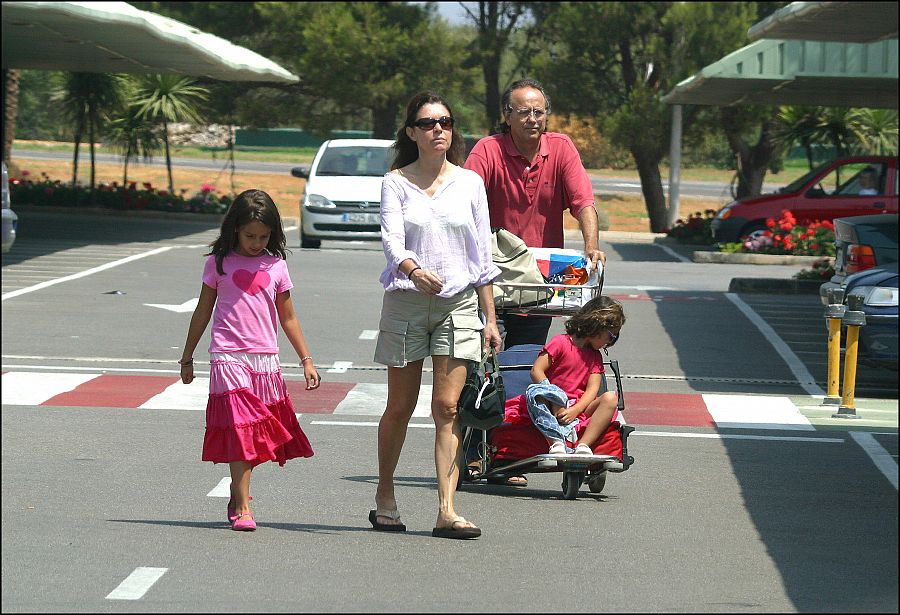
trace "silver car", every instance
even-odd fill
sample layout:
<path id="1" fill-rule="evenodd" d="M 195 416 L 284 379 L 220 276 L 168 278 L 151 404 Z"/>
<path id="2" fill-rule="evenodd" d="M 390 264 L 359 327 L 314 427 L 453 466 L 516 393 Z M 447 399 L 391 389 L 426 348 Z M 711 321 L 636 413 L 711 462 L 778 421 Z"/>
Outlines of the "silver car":
<path id="1" fill-rule="evenodd" d="M 336 139 L 323 142 L 310 167 L 294 167 L 291 172 L 293 176 L 308 179 L 301 201 L 301 246 L 307 248 L 319 248 L 322 239 L 351 240 L 381 240 L 380 222 L 381 188 L 383 176 L 388 172 L 393 157 L 392 140 L 378 139 Z"/>
<path id="2" fill-rule="evenodd" d="M 4 161 L 2 164 L 2 253 L 8 253 L 16 239 L 17 223 L 17 216 L 11 208 L 7 166 Z"/>

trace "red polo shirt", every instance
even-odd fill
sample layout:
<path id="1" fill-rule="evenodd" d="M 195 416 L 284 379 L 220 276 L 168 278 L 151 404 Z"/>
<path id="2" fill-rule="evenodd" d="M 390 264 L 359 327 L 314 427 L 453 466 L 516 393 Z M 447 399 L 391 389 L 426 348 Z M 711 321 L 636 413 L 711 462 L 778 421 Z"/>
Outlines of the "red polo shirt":
<path id="1" fill-rule="evenodd" d="M 484 181 L 488 199 L 491 226 L 504 228 L 522 238 L 526 245 L 534 247 L 564 247 L 563 212 L 568 208 L 576 219 L 583 209 L 595 205 L 592 184 L 583 166 L 579 155 L 570 138 L 560 133 L 546 132 L 541 137 L 540 149 L 533 165 L 519 153 L 509 133 L 488 136 L 478 141 L 467 158 L 464 166 L 478 173 Z"/>

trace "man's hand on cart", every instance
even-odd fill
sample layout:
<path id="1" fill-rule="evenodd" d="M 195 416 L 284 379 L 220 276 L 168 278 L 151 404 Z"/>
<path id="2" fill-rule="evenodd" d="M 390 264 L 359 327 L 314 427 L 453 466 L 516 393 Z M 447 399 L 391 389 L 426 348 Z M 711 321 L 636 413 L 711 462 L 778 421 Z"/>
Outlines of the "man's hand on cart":
<path id="1" fill-rule="evenodd" d="M 597 268 L 598 259 L 604 266 L 606 261 L 606 256 L 604 252 L 598 248 L 589 248 L 585 250 L 585 258 L 589 261 L 590 265 L 589 271 L 595 271 Z"/>

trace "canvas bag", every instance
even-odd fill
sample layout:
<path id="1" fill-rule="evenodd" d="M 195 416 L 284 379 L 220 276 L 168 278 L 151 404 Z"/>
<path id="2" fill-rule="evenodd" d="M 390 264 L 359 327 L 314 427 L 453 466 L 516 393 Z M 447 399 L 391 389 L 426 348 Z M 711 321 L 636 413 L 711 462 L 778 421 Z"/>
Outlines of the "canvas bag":
<path id="1" fill-rule="evenodd" d="M 504 284 L 547 284 L 540 271 L 535 257 L 521 238 L 500 227 L 492 232 L 492 258 L 494 263 L 502 272 L 493 282 L 495 305 L 499 307 L 534 306 L 547 303 L 553 296 L 553 291 L 545 288 L 510 288 Z"/>
<path id="2" fill-rule="evenodd" d="M 505 409 L 505 389 L 502 378 L 498 368 L 499 364 L 495 350 L 491 347 L 490 352 L 484 354 L 481 361 L 472 365 L 469 372 L 458 402 L 458 408 L 459 418 L 462 425 L 482 430 L 488 430 L 502 423 L 504 419 Z M 489 357 L 491 362 L 490 372 L 486 367 Z"/>

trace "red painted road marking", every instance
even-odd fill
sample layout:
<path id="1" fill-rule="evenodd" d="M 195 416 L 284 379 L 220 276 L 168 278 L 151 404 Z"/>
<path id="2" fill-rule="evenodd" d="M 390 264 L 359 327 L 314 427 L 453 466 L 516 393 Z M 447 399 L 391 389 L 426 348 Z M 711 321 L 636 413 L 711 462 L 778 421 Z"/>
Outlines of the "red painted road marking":
<path id="1" fill-rule="evenodd" d="M 296 412 L 303 414 L 331 414 L 340 403 L 354 387 L 356 383 L 344 383 L 322 382 L 317 390 L 306 390 L 306 381 L 294 380 L 286 380 L 286 385 Z"/>
<path id="2" fill-rule="evenodd" d="M 96 378 L 82 384 L 70 391 L 56 395 L 44 401 L 41 405 L 48 406 L 91 406 L 136 408 L 175 383 L 180 381 L 180 377 L 154 376 L 129 377 L 113 375 L 101 375 Z"/>
<path id="3" fill-rule="evenodd" d="M 624 392 L 625 405 L 624 414 L 627 422 L 632 425 L 655 425 L 705 427 L 717 427 L 708 411 L 701 394 L 664 394 L 658 393 Z"/>

